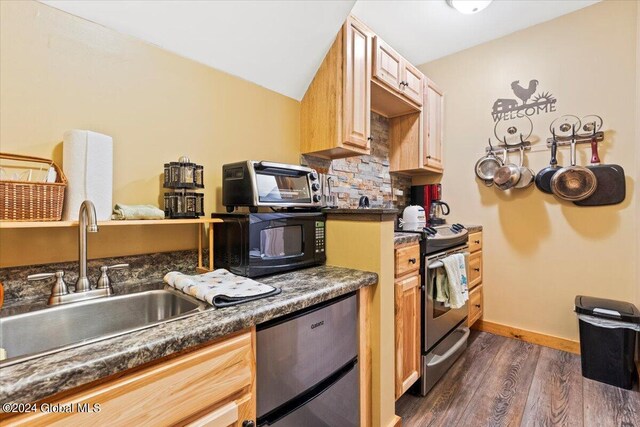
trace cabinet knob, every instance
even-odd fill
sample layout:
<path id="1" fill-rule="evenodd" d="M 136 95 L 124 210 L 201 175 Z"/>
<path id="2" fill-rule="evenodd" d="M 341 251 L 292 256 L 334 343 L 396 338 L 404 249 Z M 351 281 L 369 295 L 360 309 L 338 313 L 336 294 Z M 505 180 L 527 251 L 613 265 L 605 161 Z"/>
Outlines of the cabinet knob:
<path id="1" fill-rule="evenodd" d="M 373 139 L 374 138 L 370 136 L 366 139 L 369 141 L 372 141 Z"/>
<path id="2" fill-rule="evenodd" d="M 407 261 L 409 261 L 409 263 L 414 264 L 417 262 L 416 258 L 411 258 Z"/>
<path id="3" fill-rule="evenodd" d="M 426 156 L 427 159 L 431 159 L 433 157 L 429 155 Z"/>
<path id="4" fill-rule="evenodd" d="M 480 240 L 474 240 L 475 245 L 476 244 L 480 244 Z"/>
<path id="5" fill-rule="evenodd" d="M 479 304 L 475 304 L 476 309 L 477 308 L 481 308 L 481 305 Z"/>
<path id="6" fill-rule="evenodd" d="M 242 427 L 255 427 L 255 422 L 252 420 L 246 420 L 242 422 Z"/>
<path id="7" fill-rule="evenodd" d="M 480 272 L 480 268 L 474 268 L 473 270 L 477 272 Z"/>

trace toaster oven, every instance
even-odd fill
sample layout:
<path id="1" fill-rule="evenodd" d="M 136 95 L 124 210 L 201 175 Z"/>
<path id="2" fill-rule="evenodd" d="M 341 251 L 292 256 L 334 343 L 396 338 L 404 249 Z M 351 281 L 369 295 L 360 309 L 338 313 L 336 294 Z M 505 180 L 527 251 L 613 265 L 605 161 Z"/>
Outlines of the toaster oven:
<path id="1" fill-rule="evenodd" d="M 249 160 L 230 164 L 223 165 L 222 202 L 228 212 L 232 212 L 239 206 L 249 207 L 250 212 L 255 213 L 259 207 L 286 208 L 321 208 L 321 196 L 320 185 L 317 172 L 310 168 L 301 166 L 270 162 Z"/>

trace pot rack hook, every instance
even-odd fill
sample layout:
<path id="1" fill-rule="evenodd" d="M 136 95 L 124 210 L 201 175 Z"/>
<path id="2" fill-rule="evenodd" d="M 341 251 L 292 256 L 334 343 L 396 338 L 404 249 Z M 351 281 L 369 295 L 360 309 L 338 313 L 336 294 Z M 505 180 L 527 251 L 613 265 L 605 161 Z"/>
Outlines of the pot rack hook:
<path id="1" fill-rule="evenodd" d="M 491 141 L 491 140 L 490 136 L 488 139 L 488 143 L 491 151 L 492 152 L 494 151 Z"/>

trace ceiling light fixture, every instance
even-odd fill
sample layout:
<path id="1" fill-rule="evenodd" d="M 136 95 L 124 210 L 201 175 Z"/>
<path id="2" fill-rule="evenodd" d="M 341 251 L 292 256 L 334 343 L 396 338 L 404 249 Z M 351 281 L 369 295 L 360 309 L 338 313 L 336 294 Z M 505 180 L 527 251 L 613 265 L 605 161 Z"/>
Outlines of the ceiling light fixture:
<path id="1" fill-rule="evenodd" d="M 494 0 L 446 0 L 447 4 L 458 11 L 463 14 L 474 14 L 481 11 L 487 7 Z"/>

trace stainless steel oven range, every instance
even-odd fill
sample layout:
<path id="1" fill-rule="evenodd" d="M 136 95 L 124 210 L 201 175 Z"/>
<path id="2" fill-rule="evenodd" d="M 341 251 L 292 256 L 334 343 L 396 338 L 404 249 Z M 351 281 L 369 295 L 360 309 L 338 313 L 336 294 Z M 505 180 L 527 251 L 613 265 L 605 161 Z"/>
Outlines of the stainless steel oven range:
<path id="1" fill-rule="evenodd" d="M 423 396 L 427 394 L 463 352 L 466 348 L 469 330 L 466 326 L 468 307 L 466 303 L 463 307 L 456 309 L 449 308 L 435 299 L 435 279 L 436 269 L 443 266 L 442 259 L 451 255 L 461 253 L 468 257 L 468 231 L 460 224 L 426 227 L 422 233 L 421 248 L 421 263 L 422 317 L 421 322 L 422 328 L 422 354 L 421 358 L 422 368 L 422 374 L 420 379 L 412 389 L 413 392 Z"/>

